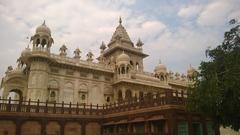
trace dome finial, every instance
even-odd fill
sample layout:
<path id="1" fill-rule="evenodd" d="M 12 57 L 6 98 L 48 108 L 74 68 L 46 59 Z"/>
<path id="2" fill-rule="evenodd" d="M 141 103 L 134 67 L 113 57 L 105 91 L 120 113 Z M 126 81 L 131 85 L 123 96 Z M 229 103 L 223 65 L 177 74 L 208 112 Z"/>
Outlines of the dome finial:
<path id="1" fill-rule="evenodd" d="M 44 21 L 42 25 L 46 25 L 45 22 L 45 18 Z"/>
<path id="2" fill-rule="evenodd" d="M 122 24 L 122 20 L 120 15 L 119 20 L 119 24 Z"/>
<path id="3" fill-rule="evenodd" d="M 161 64 L 161 59 L 159 59 L 159 64 Z"/>

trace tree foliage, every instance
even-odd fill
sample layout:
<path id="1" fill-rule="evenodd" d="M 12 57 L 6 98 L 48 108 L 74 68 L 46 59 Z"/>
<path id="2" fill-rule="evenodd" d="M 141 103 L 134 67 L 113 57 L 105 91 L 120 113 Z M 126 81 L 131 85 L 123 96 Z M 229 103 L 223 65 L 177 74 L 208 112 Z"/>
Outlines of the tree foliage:
<path id="1" fill-rule="evenodd" d="M 189 91 L 190 94 L 188 99 L 187 108 L 190 111 L 203 113 L 205 115 L 213 118 L 214 122 L 217 126 L 221 125 L 224 126 L 228 126 L 235 130 L 240 130 L 240 26 L 238 22 L 234 19 L 229 22 L 233 27 L 229 31 L 225 32 L 224 36 L 224 40 L 222 44 L 213 49 L 207 49 L 206 52 L 207 57 L 209 57 L 209 61 L 201 62 L 199 69 L 200 71 L 197 77 L 194 85 Z"/>

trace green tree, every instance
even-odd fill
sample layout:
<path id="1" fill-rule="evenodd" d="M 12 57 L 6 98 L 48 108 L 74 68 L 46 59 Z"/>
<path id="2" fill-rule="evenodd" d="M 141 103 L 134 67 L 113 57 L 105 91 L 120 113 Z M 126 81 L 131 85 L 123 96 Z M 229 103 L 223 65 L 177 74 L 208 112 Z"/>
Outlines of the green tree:
<path id="1" fill-rule="evenodd" d="M 212 118 L 216 126 L 228 126 L 237 131 L 240 129 L 240 26 L 238 22 L 234 19 L 229 22 L 233 27 L 228 31 L 224 35 L 224 40 L 222 44 L 213 49 L 207 49 L 206 54 L 210 61 L 201 62 L 199 69 L 200 70 L 196 78 L 196 82 L 193 86 L 189 91 L 189 95 L 187 105 L 187 109 L 192 112 L 199 112 L 207 116 Z"/>

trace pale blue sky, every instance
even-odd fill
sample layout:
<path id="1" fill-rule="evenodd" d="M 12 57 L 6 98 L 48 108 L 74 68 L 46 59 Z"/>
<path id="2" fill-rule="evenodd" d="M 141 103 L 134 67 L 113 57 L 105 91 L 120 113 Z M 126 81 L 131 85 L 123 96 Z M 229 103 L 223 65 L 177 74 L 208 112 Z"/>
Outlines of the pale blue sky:
<path id="1" fill-rule="evenodd" d="M 0 0 L 0 38 L 1 42 L 0 63 L 0 75 L 3 76 L 6 70 L 9 65 L 14 65 L 21 52 L 28 44 L 26 37 L 30 37 L 34 34 L 36 27 L 42 23 L 45 18 L 46 24 L 50 27 L 55 43 L 50 50 L 56 54 L 61 45 L 65 43 L 69 49 L 68 54 L 69 58 L 73 56 L 73 50 L 78 47 L 83 51 L 82 56 L 84 60 L 86 54 L 90 49 L 95 55 L 95 59 L 99 54 L 99 46 L 102 41 L 108 43 L 118 23 L 119 16 L 122 16 L 123 24 L 127 30 L 133 42 L 136 43 L 137 39 L 141 38 L 144 43 L 144 52 L 151 55 L 144 60 L 145 70 L 152 72 L 154 68 L 160 59 L 166 65 L 168 69 L 176 72 L 185 73 L 191 63 L 196 69 L 202 60 L 206 60 L 205 55 L 205 51 L 208 46 L 214 47 L 222 42 L 224 32 L 229 28 L 228 21 L 232 18 L 240 18 L 240 0 L 147 0 L 56 0 L 43 0 L 39 1 L 27 0 Z"/>

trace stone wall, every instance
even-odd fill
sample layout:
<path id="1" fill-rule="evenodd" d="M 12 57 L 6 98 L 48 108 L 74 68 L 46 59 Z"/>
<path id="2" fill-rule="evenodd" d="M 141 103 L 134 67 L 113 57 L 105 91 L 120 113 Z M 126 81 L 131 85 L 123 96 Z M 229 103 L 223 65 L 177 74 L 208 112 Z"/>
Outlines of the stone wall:
<path id="1" fill-rule="evenodd" d="M 86 126 L 86 135 L 100 135 L 101 133 L 101 128 L 99 124 L 97 123 L 88 123 Z"/>
<path id="2" fill-rule="evenodd" d="M 24 123 L 21 128 L 21 135 L 41 135 L 41 126 L 38 122 L 34 121 L 28 121 Z"/>
<path id="3" fill-rule="evenodd" d="M 0 123 L 0 135 L 5 135 L 3 134 L 11 135 L 15 135 L 16 129 L 15 131 L 16 127 L 16 126 L 14 122 L 6 120 L 1 120 Z"/>
<path id="4" fill-rule="evenodd" d="M 86 122 L 84 126 L 81 125 L 81 122 L 70 121 L 68 122 L 64 122 L 64 125 L 62 122 L 58 121 L 49 121 L 42 125 L 43 121 L 33 121 L 31 120 L 22 122 L 20 127 L 17 127 L 21 129 L 20 133 L 16 133 L 17 128 L 15 122 L 10 120 L 0 120 L 0 135 L 43 135 L 41 134 L 48 135 L 100 135 L 101 133 L 101 126 L 100 124 L 96 122 L 91 122 L 87 123 Z M 61 124 L 63 124 L 63 127 L 61 127 Z M 84 129 L 81 128 L 83 127 Z"/>

